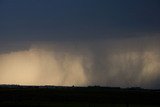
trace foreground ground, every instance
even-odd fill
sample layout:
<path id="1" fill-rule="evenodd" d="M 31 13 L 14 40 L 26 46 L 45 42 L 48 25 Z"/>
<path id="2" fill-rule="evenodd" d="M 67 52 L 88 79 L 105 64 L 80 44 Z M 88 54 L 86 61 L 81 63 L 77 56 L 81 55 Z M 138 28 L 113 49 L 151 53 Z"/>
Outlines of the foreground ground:
<path id="1" fill-rule="evenodd" d="M 119 88 L 99 87 L 64 87 L 44 86 L 26 86 L 6 85 L 1 85 L 0 88 L 0 106 L 37 106 L 54 107 L 52 106 L 59 107 L 160 107 L 160 91 L 158 90 L 148 90 L 137 88 L 123 89 Z"/>

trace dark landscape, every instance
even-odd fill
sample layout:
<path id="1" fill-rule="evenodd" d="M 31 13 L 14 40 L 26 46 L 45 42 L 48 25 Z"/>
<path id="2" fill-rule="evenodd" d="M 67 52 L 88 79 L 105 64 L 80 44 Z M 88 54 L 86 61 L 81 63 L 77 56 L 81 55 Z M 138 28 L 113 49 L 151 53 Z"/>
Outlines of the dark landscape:
<path id="1" fill-rule="evenodd" d="M 109 87 L 89 86 L 91 87 L 79 87 L 71 86 L 73 87 L 51 86 L 29 86 L 9 85 L 1 85 L 0 88 L 0 106 L 52 106 L 67 106 L 71 107 L 75 106 L 84 107 L 132 107 L 159 107 L 160 105 L 160 90 L 156 90 L 142 89 L 138 87 L 130 88 Z"/>
<path id="2" fill-rule="evenodd" d="M 160 107 L 160 0 L 0 0 L 0 107 L 10 106 L 13 107 L 69 107 Z"/>

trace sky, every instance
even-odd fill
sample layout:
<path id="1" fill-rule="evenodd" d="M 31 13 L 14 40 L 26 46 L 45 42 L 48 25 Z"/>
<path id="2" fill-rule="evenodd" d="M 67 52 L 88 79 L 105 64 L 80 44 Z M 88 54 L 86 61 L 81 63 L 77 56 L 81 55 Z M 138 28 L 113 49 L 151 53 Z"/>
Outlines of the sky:
<path id="1" fill-rule="evenodd" d="M 95 85 L 109 86 L 128 87 L 133 87 L 135 86 L 147 88 L 159 88 L 160 82 L 159 78 L 160 74 L 159 70 L 160 68 L 160 46 L 159 40 L 160 40 L 160 0 L 0 0 L 0 75 L 0 84 L 18 84 L 45 85 L 49 84 L 54 85 L 78 85 L 82 86 Z"/>
<path id="2" fill-rule="evenodd" d="M 160 25 L 159 26 L 160 20 L 159 22 L 160 16 L 159 12 L 160 10 L 160 0 L 129 0 L 131 1 L 125 0 L 100 0 L 102 1 L 96 0 L 44 0 L 24 0 L 26 1 L 18 0 L 0 0 L 0 11 L 1 15 L 0 20 L 0 29 L 1 41 L 6 40 L 14 40 L 19 41 L 23 40 L 27 41 L 34 40 L 36 41 L 41 40 L 50 40 L 83 39 L 106 39 L 114 37 L 114 38 L 126 36 L 132 37 L 131 33 L 159 33 Z"/>

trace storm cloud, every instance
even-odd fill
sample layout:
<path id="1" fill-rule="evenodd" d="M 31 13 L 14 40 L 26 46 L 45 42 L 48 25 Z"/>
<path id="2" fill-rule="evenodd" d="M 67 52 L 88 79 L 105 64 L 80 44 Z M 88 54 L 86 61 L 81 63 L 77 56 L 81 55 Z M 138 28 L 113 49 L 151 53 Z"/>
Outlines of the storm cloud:
<path id="1" fill-rule="evenodd" d="M 94 41 L 72 42 L 37 42 L 31 43 L 29 47 L 22 49 L 12 51 L 8 52 L 1 52 L 0 59 L 0 84 L 12 84 L 35 85 L 51 85 L 72 86 L 70 85 L 83 86 L 96 85 L 105 86 L 132 87 L 155 88 L 159 88 L 160 80 L 159 82 L 160 74 L 160 47 L 159 49 L 160 44 L 159 42 L 160 38 L 156 35 L 157 36 L 149 36 L 129 38 L 117 39 L 110 39 L 98 41 Z"/>
<path id="2" fill-rule="evenodd" d="M 12 84 L 35 85 L 54 85 L 69 86 L 73 85 L 80 86 L 96 85 L 105 86 L 128 87 L 159 88 L 160 88 L 160 62 L 160 19 L 160 0 L 89 0 L 28 0 L 24 1 L 20 0 L 0 0 L 0 14 L 1 12 L 0 21 L 0 84 Z"/>

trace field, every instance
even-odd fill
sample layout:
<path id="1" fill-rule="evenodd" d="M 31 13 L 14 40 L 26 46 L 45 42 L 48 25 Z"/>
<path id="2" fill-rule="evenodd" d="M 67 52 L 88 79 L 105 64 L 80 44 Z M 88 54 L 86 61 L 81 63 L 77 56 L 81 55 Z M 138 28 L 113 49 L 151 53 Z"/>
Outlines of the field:
<path id="1" fill-rule="evenodd" d="M 160 91 L 158 90 L 151 90 L 136 88 L 121 89 L 121 88 L 100 87 L 94 86 L 96 87 L 64 87 L 44 86 L 28 86 L 8 85 L 1 85 L 0 88 L 0 106 L 28 106 L 32 106 L 59 107 L 160 107 Z"/>

